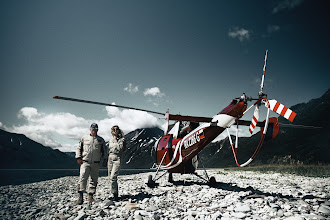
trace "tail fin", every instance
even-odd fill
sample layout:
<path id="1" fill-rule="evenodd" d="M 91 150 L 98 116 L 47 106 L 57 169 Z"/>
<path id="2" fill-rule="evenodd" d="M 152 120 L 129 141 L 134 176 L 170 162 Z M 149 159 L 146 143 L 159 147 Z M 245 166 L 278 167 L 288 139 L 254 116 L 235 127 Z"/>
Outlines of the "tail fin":
<path id="1" fill-rule="evenodd" d="M 269 108 L 273 111 L 282 116 L 288 120 L 292 122 L 293 122 L 294 119 L 296 115 L 296 113 L 282 104 L 275 100 L 269 100 L 270 107 Z"/>

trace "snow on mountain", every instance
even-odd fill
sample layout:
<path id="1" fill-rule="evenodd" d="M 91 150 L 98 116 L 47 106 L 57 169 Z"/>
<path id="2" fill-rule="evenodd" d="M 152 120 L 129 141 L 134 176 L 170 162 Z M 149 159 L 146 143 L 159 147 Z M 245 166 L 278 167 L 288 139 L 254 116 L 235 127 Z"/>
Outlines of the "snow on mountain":
<path id="1" fill-rule="evenodd" d="M 124 153 L 122 166 L 125 168 L 148 168 L 152 167 L 152 166 L 155 161 L 155 157 L 153 149 L 155 142 L 159 138 L 163 135 L 163 131 L 156 127 L 154 128 L 150 128 L 138 129 L 129 133 L 125 136 L 126 144 L 126 150 Z"/>

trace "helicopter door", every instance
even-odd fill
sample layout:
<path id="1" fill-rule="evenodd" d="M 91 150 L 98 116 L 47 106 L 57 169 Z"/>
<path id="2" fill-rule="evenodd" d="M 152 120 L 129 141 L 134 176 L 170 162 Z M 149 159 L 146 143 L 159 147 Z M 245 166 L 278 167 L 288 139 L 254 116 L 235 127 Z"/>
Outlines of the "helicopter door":
<path id="1" fill-rule="evenodd" d="M 172 145 L 173 135 L 171 135 L 168 142 L 168 150 L 170 161 L 172 160 L 173 156 L 173 151 L 172 147 L 173 143 Z"/>

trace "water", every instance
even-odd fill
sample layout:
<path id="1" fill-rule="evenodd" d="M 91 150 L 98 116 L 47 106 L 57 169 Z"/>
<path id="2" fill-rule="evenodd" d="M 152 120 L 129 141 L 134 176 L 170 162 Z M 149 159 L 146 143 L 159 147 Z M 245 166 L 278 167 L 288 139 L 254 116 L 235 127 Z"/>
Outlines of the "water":
<path id="1" fill-rule="evenodd" d="M 0 186 L 9 185 L 15 185 L 31 183 L 54 179 L 66 176 L 79 176 L 79 169 L 0 169 Z M 150 172 L 150 169 L 121 169 L 119 175 L 123 175 L 134 174 L 144 172 Z M 99 176 L 107 176 L 107 169 L 100 169 Z"/>

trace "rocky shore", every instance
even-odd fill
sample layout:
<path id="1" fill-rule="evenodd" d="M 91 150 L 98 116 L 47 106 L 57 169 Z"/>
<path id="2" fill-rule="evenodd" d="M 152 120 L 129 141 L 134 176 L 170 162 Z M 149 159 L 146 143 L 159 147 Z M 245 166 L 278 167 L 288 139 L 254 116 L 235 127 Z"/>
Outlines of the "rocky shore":
<path id="1" fill-rule="evenodd" d="M 317 219 L 330 219 L 330 178 L 314 178 L 274 173 L 263 173 L 244 171 L 232 171 L 220 169 L 208 171 L 209 176 L 214 176 L 218 182 L 215 187 L 211 187 L 195 176 L 174 174 L 174 183 L 167 183 L 167 175 L 157 181 L 158 185 L 151 189 L 145 184 L 149 176 L 154 172 L 119 176 L 120 201 L 112 201 L 107 177 L 100 177 L 97 192 L 95 196 L 97 203 L 89 204 L 86 199 L 83 205 L 76 205 L 77 194 L 76 190 L 78 177 L 70 176 L 31 184 L 0 186 L 0 219 L 68 219 L 72 220 L 89 219 L 286 219 L 290 220 Z M 198 171 L 199 175 L 203 175 L 203 171 Z"/>

